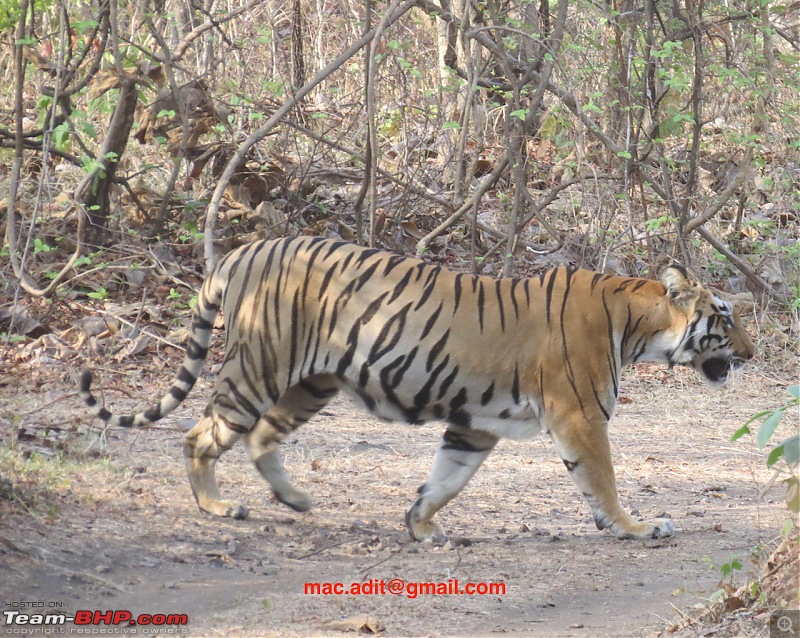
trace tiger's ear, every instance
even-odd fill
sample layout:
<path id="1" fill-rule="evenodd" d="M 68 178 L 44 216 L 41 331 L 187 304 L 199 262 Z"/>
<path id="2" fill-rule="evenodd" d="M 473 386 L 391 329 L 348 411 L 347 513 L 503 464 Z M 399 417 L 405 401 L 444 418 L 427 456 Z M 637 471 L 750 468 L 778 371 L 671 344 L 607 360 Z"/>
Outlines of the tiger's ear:
<path id="1" fill-rule="evenodd" d="M 660 279 L 661 283 L 666 287 L 667 293 L 674 304 L 682 308 L 687 308 L 694 304 L 700 296 L 700 287 L 698 283 L 690 279 L 685 269 L 681 266 L 675 266 L 667 267 L 662 273 Z"/>

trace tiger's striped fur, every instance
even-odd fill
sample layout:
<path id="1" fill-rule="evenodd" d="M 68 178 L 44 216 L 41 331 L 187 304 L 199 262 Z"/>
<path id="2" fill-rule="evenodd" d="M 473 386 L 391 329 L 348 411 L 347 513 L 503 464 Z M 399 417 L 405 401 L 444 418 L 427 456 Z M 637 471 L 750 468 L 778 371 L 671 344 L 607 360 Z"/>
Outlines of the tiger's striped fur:
<path id="1" fill-rule="evenodd" d="M 435 419 L 448 423 L 430 475 L 405 519 L 415 539 L 443 539 L 444 533 L 432 516 L 462 489 L 501 437 L 527 439 L 542 431 L 552 438 L 557 452 L 588 504 L 598 527 L 623 538 L 664 537 L 674 533 L 670 519 L 635 521 L 621 508 L 616 489 L 606 426 L 615 409 L 622 367 L 638 361 L 659 361 L 696 368 L 713 384 L 724 383 L 730 369 L 741 366 L 755 351 L 734 309 L 675 267 L 665 269 L 660 282 L 559 267 L 533 279 L 494 279 L 458 273 L 417 260 L 337 241 L 306 237 L 259 242 L 241 247 L 223 258 L 203 285 L 195 310 L 185 360 L 169 392 L 150 410 L 131 416 L 115 416 L 97 404 L 90 390 L 91 372 L 82 373 L 80 393 L 97 416 L 112 426 L 145 426 L 169 414 L 190 392 L 205 361 L 216 314 L 221 307 L 227 331 L 225 360 L 203 417 L 186 436 L 185 454 L 190 482 L 200 508 L 217 515 L 245 518 L 248 508 L 221 498 L 215 476 L 215 461 L 242 436 L 253 461 L 280 501 L 301 512 L 312 507 L 310 498 L 290 483 L 279 456 L 278 443 L 325 406 L 341 389 L 356 398 L 373 413 L 386 420 L 418 424 Z"/>

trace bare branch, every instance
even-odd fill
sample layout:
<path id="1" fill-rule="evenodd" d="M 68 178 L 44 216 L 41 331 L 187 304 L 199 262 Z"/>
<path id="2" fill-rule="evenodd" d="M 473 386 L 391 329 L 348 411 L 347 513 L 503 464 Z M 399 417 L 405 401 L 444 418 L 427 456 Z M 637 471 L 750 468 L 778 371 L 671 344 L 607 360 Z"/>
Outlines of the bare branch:
<path id="1" fill-rule="evenodd" d="M 271 131 L 300 101 L 306 95 L 349 60 L 360 50 L 371 42 L 378 29 L 372 29 L 321 70 L 289 99 L 260 127 L 244 141 L 230 159 L 217 184 L 206 212 L 204 229 L 205 235 L 204 244 L 206 267 L 210 273 L 216 262 L 214 251 L 214 231 L 216 219 L 224 193 L 236 169 L 244 160 L 250 149 L 258 142 L 268 135 Z M 398 20 L 417 4 L 418 0 L 406 0 L 393 15 L 387 16 L 386 29 Z"/>

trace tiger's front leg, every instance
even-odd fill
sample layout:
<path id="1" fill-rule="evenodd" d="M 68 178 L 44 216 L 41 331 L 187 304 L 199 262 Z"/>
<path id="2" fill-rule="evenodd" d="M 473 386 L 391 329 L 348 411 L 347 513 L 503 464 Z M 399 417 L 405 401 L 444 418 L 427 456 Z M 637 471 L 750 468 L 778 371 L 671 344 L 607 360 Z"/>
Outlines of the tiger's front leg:
<path id="1" fill-rule="evenodd" d="M 656 518 L 641 522 L 634 520 L 622 507 L 619 501 L 611 455 L 606 421 L 591 423 L 577 417 L 572 423 L 571 429 L 563 420 L 553 426 L 550 431 L 558 454 L 590 508 L 598 530 L 609 529 L 618 539 L 637 539 L 660 538 L 671 536 L 674 531 L 674 524 L 669 518 Z"/>
<path id="2" fill-rule="evenodd" d="M 450 425 L 444 434 L 434 461 L 434 465 L 426 482 L 419 490 L 420 496 L 406 515 L 406 525 L 412 538 L 419 541 L 444 542 L 446 536 L 441 526 L 431 519 L 439 510 L 457 495 L 475 473 L 497 443 L 498 438 L 488 433 Z"/>

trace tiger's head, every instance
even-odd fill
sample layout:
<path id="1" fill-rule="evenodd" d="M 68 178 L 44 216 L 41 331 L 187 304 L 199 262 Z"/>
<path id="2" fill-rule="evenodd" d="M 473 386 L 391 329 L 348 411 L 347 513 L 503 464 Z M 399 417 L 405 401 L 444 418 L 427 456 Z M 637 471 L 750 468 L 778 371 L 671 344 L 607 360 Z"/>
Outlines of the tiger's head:
<path id="1" fill-rule="evenodd" d="M 678 345 L 666 354 L 669 365 L 685 365 L 701 373 L 710 384 L 717 386 L 726 383 L 730 371 L 742 367 L 755 353 L 754 347 L 742 324 L 738 311 L 732 304 L 721 299 L 711 291 L 689 277 L 683 267 L 671 266 L 664 270 L 661 277 L 671 304 L 674 318 L 685 324 L 685 329 Z"/>

